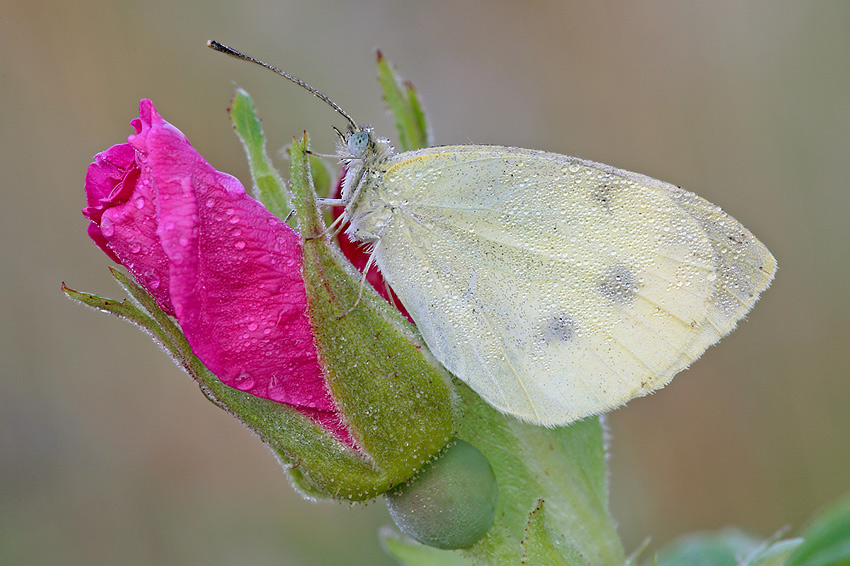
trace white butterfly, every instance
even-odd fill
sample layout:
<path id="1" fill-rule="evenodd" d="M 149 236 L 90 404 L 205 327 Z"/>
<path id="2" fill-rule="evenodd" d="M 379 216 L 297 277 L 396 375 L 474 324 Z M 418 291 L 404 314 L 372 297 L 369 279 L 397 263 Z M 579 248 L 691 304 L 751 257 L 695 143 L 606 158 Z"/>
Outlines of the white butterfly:
<path id="1" fill-rule="evenodd" d="M 577 158 L 511 147 L 473 145 L 434 147 L 394 155 L 387 140 L 377 139 L 368 127 L 347 133 L 342 159 L 349 165 L 342 195 L 353 238 L 373 244 L 375 262 L 412 317 L 433 355 L 498 410 L 537 424 L 562 425 L 614 407 L 663 386 L 736 325 L 773 279 L 776 263 L 764 245 L 736 220 L 695 194 L 645 176 Z"/>

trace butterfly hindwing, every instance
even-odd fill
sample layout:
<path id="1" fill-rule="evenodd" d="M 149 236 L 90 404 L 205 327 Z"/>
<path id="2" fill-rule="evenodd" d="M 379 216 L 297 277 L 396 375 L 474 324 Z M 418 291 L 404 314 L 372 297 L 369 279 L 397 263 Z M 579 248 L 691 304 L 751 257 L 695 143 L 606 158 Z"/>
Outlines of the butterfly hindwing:
<path id="1" fill-rule="evenodd" d="M 747 312 L 773 273 L 772 257 L 758 240 L 731 217 L 695 195 L 654 179 L 571 157 L 530 150 L 492 146 L 444 146 L 395 155 L 386 162 L 381 182 L 368 188 L 358 222 L 378 235 L 376 261 L 415 321 L 435 357 L 498 409 L 535 423 L 561 425 L 615 406 L 662 386 L 726 332 Z"/>

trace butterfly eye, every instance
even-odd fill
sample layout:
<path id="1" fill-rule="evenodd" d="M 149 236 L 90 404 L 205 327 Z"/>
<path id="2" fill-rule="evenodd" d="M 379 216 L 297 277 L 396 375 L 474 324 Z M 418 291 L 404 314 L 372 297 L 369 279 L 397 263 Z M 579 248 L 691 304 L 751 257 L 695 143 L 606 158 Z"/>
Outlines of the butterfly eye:
<path id="1" fill-rule="evenodd" d="M 362 130 L 352 134 L 348 139 L 347 146 L 350 153 L 353 157 L 361 158 L 365 156 L 371 144 L 371 139 L 369 133 Z"/>

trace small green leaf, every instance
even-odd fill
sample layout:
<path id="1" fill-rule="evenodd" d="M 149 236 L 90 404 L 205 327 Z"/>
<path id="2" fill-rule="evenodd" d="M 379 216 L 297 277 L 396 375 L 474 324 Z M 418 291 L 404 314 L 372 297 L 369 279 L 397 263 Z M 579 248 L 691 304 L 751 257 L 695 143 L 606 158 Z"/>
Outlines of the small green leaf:
<path id="1" fill-rule="evenodd" d="M 310 164 L 310 168 L 316 194 L 325 197 L 331 197 L 331 193 L 335 176 L 331 170 L 326 160 L 320 157 L 313 155 L 309 155 Z"/>
<path id="2" fill-rule="evenodd" d="M 379 81 L 384 93 L 384 97 L 395 119 L 400 138 L 400 147 L 402 151 L 407 151 L 431 146 L 428 124 L 417 94 L 411 83 L 401 81 L 396 71 L 388 60 L 379 51 L 378 56 L 378 71 Z"/>
<path id="3" fill-rule="evenodd" d="M 661 550 L 653 560 L 644 563 L 661 566 L 782 566 L 789 555 L 800 543 L 802 539 L 792 539 L 776 541 L 771 540 L 763 541 L 749 535 L 736 528 L 730 527 L 717 532 L 688 534 L 674 541 Z"/>
<path id="4" fill-rule="evenodd" d="M 802 534 L 804 540 L 788 559 L 786 566 L 850 566 L 850 497 L 846 497 L 817 516 Z"/>
<path id="5" fill-rule="evenodd" d="M 168 336 L 152 317 L 142 311 L 135 305 L 125 300 L 120 301 L 74 290 L 62 283 L 61 290 L 71 299 L 106 313 L 116 316 L 154 334 L 154 339 L 161 343 L 168 340 Z M 116 269 L 113 273 L 119 273 Z"/>
<path id="6" fill-rule="evenodd" d="M 290 209 L 284 183 L 279 173 L 271 163 L 265 148 L 265 137 L 259 119 L 257 118 L 253 101 L 248 93 L 242 89 L 236 89 L 230 110 L 230 115 L 235 131 L 242 142 L 247 154 L 253 181 L 252 196 L 264 204 L 268 210 L 281 219 L 285 219 L 289 213 Z"/>

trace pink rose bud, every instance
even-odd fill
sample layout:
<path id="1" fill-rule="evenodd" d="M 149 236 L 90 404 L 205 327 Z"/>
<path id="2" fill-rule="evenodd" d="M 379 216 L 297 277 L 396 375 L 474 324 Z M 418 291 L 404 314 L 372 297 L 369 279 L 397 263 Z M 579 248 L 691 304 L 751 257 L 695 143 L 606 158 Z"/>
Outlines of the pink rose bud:
<path id="1" fill-rule="evenodd" d="M 261 397 L 288 404 L 316 420 L 348 444 L 354 444 L 328 391 L 312 335 L 301 268 L 301 237 L 247 194 L 238 180 L 216 170 L 196 151 L 181 132 L 160 117 L 150 100 L 140 101 L 140 117 L 130 122 L 137 132 L 126 142 L 97 155 L 87 174 L 85 189 L 89 206 L 82 211 L 91 221 L 89 235 L 111 258 L 129 270 L 138 283 L 150 293 L 164 311 L 176 317 L 194 353 L 225 384 Z"/>
<path id="2" fill-rule="evenodd" d="M 149 100 L 140 101 L 140 117 L 131 122 L 137 133 L 96 157 L 86 176 L 87 207 L 82 211 L 90 221 L 89 234 L 107 255 L 128 270 L 139 286 L 118 273 L 117 280 L 138 302 L 137 306 L 63 288 L 70 297 L 126 319 L 146 329 L 199 384 L 209 399 L 242 421 L 272 448 L 298 489 L 310 497 L 330 497 L 354 500 L 370 499 L 406 481 L 445 446 L 454 430 L 456 401 L 447 374 L 436 366 L 412 326 L 375 294 L 361 294 L 361 277 L 325 237 L 306 240 L 248 194 L 235 178 L 215 170 L 191 146 L 183 134 L 160 117 Z M 248 94 L 238 90 L 230 114 L 248 149 L 256 181 L 258 167 L 264 167 L 265 197 L 287 202 L 264 154 L 263 137 Z M 293 144 L 291 198 L 303 234 L 321 233 L 304 141 Z"/>

